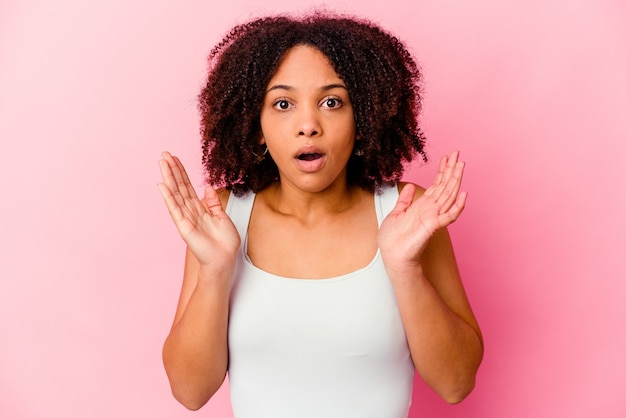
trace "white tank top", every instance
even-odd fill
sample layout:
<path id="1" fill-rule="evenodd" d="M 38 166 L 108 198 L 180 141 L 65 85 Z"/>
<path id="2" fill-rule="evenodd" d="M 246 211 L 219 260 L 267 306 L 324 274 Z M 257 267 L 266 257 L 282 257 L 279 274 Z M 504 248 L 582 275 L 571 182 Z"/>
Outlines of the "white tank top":
<path id="1" fill-rule="evenodd" d="M 229 326 L 229 379 L 233 412 L 236 418 L 406 418 L 410 407 L 414 369 L 395 297 L 379 252 L 366 267 L 348 274 L 326 279 L 298 279 L 276 276 L 255 267 L 247 256 L 247 230 L 255 195 L 251 193 L 243 197 L 236 197 L 231 193 L 226 210 L 238 229 L 242 240 L 232 287 Z M 398 195 L 397 187 L 390 187 L 374 195 L 378 226 L 395 205 Z"/>

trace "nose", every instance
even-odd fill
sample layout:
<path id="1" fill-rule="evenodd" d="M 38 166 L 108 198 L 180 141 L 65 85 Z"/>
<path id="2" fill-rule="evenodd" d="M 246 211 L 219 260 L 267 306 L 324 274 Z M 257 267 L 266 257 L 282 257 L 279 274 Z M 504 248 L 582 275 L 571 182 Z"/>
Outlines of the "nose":
<path id="1" fill-rule="evenodd" d="M 298 119 L 296 129 L 297 127 L 298 136 L 311 137 L 320 135 L 322 131 L 321 126 L 319 119 L 319 115 L 317 113 L 317 109 L 305 108 L 301 108 L 300 114 Z"/>

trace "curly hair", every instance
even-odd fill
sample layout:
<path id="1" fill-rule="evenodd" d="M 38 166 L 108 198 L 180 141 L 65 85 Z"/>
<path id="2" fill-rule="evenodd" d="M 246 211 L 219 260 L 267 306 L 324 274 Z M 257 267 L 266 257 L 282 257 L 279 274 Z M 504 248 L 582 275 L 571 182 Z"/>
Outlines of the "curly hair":
<path id="1" fill-rule="evenodd" d="M 418 154 L 426 161 L 423 138 L 418 121 L 421 108 L 421 71 L 401 41 L 371 22 L 359 18 L 331 15 L 317 12 L 300 18 L 281 16 L 266 17 L 235 26 L 209 53 L 209 71 L 206 85 L 199 95 L 199 108 L 201 116 L 202 160 L 205 171 L 206 181 L 228 189 L 238 195 L 262 190 L 278 178 L 277 166 L 269 155 L 262 159 L 257 157 L 264 152 L 259 142 L 261 136 L 260 113 L 267 85 L 279 66 L 285 53 L 294 46 L 307 45 L 316 48 L 328 58 L 338 76 L 345 82 L 353 107 L 357 136 L 359 140 L 348 162 L 348 183 L 373 192 L 385 183 L 397 181 L 403 174 L 403 163 L 411 161 Z"/>

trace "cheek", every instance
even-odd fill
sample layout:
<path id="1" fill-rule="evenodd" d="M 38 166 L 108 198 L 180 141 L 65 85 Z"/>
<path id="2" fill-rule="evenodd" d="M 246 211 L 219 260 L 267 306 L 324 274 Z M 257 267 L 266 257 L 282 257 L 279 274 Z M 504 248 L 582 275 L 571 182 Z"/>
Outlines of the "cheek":
<path id="1" fill-rule="evenodd" d="M 261 112 L 260 122 L 262 135 L 266 138 L 271 137 L 278 132 L 285 129 L 285 120 L 275 116 L 265 115 Z"/>
<path id="2" fill-rule="evenodd" d="M 344 135 L 351 139 L 349 140 L 354 140 L 356 135 L 356 126 L 353 117 L 350 117 L 345 120 L 343 124 L 344 128 Z"/>

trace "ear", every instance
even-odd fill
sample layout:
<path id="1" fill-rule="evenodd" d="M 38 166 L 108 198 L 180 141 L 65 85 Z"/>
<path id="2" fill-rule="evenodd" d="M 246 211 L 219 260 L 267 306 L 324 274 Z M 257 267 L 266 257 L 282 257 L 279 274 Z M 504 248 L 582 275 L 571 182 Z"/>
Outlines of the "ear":
<path id="1" fill-rule="evenodd" d="M 260 145 L 264 145 L 266 143 L 265 140 L 264 136 L 261 135 L 260 140 L 259 138 L 259 143 Z"/>

